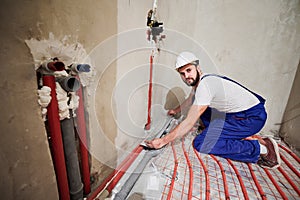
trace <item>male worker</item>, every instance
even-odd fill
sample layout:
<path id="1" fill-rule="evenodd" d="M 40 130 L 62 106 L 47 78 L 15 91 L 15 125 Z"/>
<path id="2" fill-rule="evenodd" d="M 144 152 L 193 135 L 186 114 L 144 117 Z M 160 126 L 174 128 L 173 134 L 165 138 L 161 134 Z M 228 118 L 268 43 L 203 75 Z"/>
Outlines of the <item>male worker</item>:
<path id="1" fill-rule="evenodd" d="M 206 74 L 201 71 L 200 67 L 199 60 L 193 53 L 187 52 L 183 52 L 177 57 L 176 64 L 176 69 L 185 83 L 192 88 L 191 94 L 180 106 L 173 110 L 169 110 L 168 114 L 173 115 L 179 112 L 185 108 L 190 107 L 187 115 L 185 119 L 167 135 L 161 138 L 157 138 L 146 142 L 149 147 L 157 149 L 162 147 L 178 138 L 183 136 L 188 133 L 200 117 L 205 127 L 203 131 L 194 138 L 193 145 L 196 150 L 202 153 L 212 154 L 234 160 L 245 162 L 257 163 L 262 167 L 272 169 L 277 168 L 280 164 L 280 157 L 277 143 L 271 138 L 267 137 L 265 138 L 257 137 L 257 139 L 247 139 L 260 131 L 264 125 L 267 117 L 264 105 L 265 101 L 262 97 L 258 95 L 236 82 L 226 77 L 213 74 Z"/>

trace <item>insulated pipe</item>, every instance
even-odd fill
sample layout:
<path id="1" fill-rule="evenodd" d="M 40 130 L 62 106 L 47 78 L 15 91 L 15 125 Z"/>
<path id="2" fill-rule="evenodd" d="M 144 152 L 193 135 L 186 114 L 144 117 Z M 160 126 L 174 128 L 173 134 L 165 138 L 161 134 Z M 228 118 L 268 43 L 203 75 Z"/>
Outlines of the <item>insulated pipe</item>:
<path id="1" fill-rule="evenodd" d="M 58 102 L 56 96 L 56 90 L 55 77 L 53 76 L 46 75 L 42 77 L 43 79 L 43 85 L 51 88 L 51 97 L 52 99 L 49 104 L 47 108 L 48 127 L 49 129 L 51 153 L 52 153 L 53 163 L 56 175 L 58 190 L 60 200 L 70 200 L 69 191 L 68 180 L 67 175 L 65 161 L 63 145 L 61 134 L 61 130 L 59 117 L 58 110 Z"/>
<path id="2" fill-rule="evenodd" d="M 148 150 L 145 154 L 143 158 L 140 162 L 138 166 L 136 167 L 134 171 L 129 177 L 123 185 L 121 189 L 115 196 L 114 200 L 122 200 L 126 199 L 133 187 L 136 182 L 142 173 L 149 161 L 154 157 L 158 155 L 161 151 L 160 149 L 158 150 Z"/>
<path id="3" fill-rule="evenodd" d="M 127 170 L 137 157 L 144 148 L 143 146 L 139 145 L 122 161 L 122 163 L 106 178 L 94 192 L 88 196 L 87 200 L 92 200 L 97 197 L 97 195 L 102 193 L 107 192 L 110 194 L 112 190 L 125 173 Z M 173 118 L 170 118 L 160 131 L 156 136 L 158 137 L 163 135 L 170 131 L 173 125 L 178 121 Z"/>
<path id="4" fill-rule="evenodd" d="M 79 105 L 77 109 L 77 123 L 78 129 L 77 129 L 80 140 L 80 149 L 82 172 L 82 178 L 84 186 L 84 194 L 88 195 L 91 191 L 90 178 L 90 174 L 88 154 L 88 149 L 86 127 L 84 110 L 83 93 L 82 87 L 80 87 L 77 93 L 79 97 Z"/>
<path id="5" fill-rule="evenodd" d="M 82 200 L 83 198 L 83 185 L 81 181 L 80 169 L 78 159 L 77 149 L 75 141 L 75 137 L 74 126 L 73 118 L 68 119 L 67 117 L 66 119 L 62 120 L 61 123 L 62 136 L 63 140 L 64 148 L 66 163 L 68 180 L 70 193 L 71 200 Z"/>
<path id="6" fill-rule="evenodd" d="M 149 81 L 148 98 L 148 109 L 147 122 L 144 129 L 149 130 L 151 126 L 151 112 L 152 96 L 152 81 L 153 65 L 153 55 L 151 55 L 150 58 L 150 74 Z"/>
<path id="7" fill-rule="evenodd" d="M 143 149 L 143 147 L 141 146 L 137 146 L 122 162 L 110 175 L 106 178 L 94 192 L 88 196 L 87 200 L 92 200 L 97 197 L 98 194 L 104 192 L 105 187 L 110 194 L 112 190 L 118 182 L 121 179 L 125 172 L 130 166 L 139 154 Z"/>

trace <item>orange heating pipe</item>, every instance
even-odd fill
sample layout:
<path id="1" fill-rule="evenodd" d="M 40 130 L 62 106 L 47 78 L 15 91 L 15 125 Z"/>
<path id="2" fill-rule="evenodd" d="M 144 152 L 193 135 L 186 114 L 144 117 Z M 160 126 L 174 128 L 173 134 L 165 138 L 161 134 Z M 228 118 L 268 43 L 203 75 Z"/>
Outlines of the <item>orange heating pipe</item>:
<path id="1" fill-rule="evenodd" d="M 173 172 L 172 179 L 169 190 L 167 198 L 167 200 L 170 200 L 172 196 L 172 192 L 173 190 L 176 177 L 177 172 L 178 162 L 176 153 L 175 148 L 173 142 L 171 143 L 173 144 L 171 144 L 174 157 L 174 168 Z"/>
<path id="2" fill-rule="evenodd" d="M 189 170 L 189 179 L 190 177 L 189 183 L 188 198 L 188 199 L 192 199 L 193 183 L 193 172 L 192 165 L 189 159 L 188 154 L 185 149 L 184 144 L 184 140 L 182 137 L 182 148 L 187 162 Z"/>
<path id="3" fill-rule="evenodd" d="M 238 170 L 235 165 L 234 165 L 230 159 L 226 159 L 230 165 L 231 165 L 235 172 L 240 184 L 244 197 L 246 200 L 249 200 L 249 197 L 243 181 L 240 174 L 239 174 Z"/>
<path id="4" fill-rule="evenodd" d="M 204 199 L 209 200 L 210 198 L 210 182 L 209 177 L 208 170 L 206 166 L 202 160 L 199 154 L 196 150 L 197 149 L 193 148 L 194 152 L 196 155 L 200 163 L 203 168 L 205 176 L 206 184 L 206 196 L 205 194 L 206 198 Z"/>
<path id="5" fill-rule="evenodd" d="M 226 178 L 225 171 L 221 163 L 214 155 L 210 154 L 211 157 L 216 161 L 220 168 L 223 180 L 224 188 L 225 195 L 225 199 L 230 199 L 228 187 Z"/>
<path id="6" fill-rule="evenodd" d="M 266 195 L 262 189 L 262 188 L 258 181 L 256 177 L 253 169 L 250 163 L 247 163 L 249 169 L 252 177 L 257 188 L 263 200 L 264 200 L 268 199 L 266 197 Z"/>

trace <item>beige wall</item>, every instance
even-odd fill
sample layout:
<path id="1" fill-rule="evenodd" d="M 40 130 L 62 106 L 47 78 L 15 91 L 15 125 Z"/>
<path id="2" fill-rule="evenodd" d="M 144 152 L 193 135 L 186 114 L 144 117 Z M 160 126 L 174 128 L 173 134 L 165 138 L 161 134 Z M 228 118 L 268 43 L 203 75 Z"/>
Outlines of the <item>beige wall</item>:
<path id="1" fill-rule="evenodd" d="M 80 42 L 84 47 L 87 52 L 89 52 L 102 41 L 111 35 L 116 33 L 117 28 L 116 24 L 117 10 L 117 6 L 116 1 L 109 0 L 75 1 L 66 0 L 62 1 L 57 0 L 51 1 L 37 1 L 6 0 L 1 2 L 0 15 L 1 15 L 0 32 L 1 37 L 0 42 L 1 48 L 0 52 L 1 64 L 0 80 L 1 92 L 1 102 L 0 106 L 1 112 L 0 125 L 1 129 L 0 152 L 0 185 L 1 199 L 58 199 L 55 177 L 44 126 L 41 116 L 40 108 L 37 102 L 37 87 L 33 59 L 29 49 L 26 45 L 24 41 L 32 38 L 37 39 L 44 39 L 49 37 L 49 32 L 52 32 L 56 38 L 61 39 L 67 35 L 71 41 Z M 101 119 L 109 120 L 105 115 L 110 104 L 110 100 L 103 100 L 99 97 L 101 113 L 99 117 Z M 114 72 L 112 71 L 112 76 L 108 75 L 110 82 L 100 88 L 100 93 L 103 88 L 108 92 L 114 83 Z M 100 163 L 98 168 L 94 169 L 103 178 L 100 168 L 104 168 Z M 114 127 L 109 127 L 110 132 Z"/>
<path id="2" fill-rule="evenodd" d="M 281 121 L 280 135 L 290 146 L 293 150 L 297 150 L 298 155 L 300 155 L 300 139 L 299 135 L 300 125 L 300 92 L 299 94 L 300 88 L 300 65 L 299 63 L 297 71 L 291 91 L 289 98 L 288 103 L 286 107 L 282 122 Z"/>

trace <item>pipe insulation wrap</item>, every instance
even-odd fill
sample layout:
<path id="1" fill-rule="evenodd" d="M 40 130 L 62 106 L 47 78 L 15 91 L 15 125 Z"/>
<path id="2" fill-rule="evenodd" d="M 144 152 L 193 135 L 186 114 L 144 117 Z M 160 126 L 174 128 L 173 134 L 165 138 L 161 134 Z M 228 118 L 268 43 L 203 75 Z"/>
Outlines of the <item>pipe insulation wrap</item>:
<path id="1" fill-rule="evenodd" d="M 122 200 L 126 199 L 130 192 L 134 186 L 134 185 L 144 170 L 146 166 L 152 158 L 158 155 L 161 151 L 161 149 L 157 150 L 148 150 L 145 154 L 145 155 L 139 164 L 135 169 L 134 171 L 129 177 L 123 185 L 121 189 L 115 196 L 114 200 Z"/>

